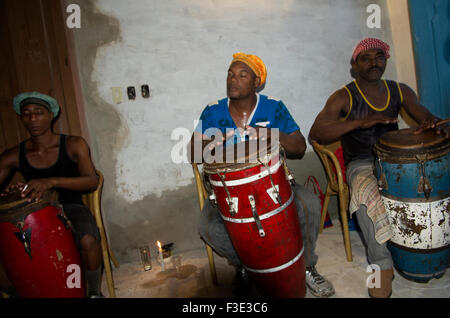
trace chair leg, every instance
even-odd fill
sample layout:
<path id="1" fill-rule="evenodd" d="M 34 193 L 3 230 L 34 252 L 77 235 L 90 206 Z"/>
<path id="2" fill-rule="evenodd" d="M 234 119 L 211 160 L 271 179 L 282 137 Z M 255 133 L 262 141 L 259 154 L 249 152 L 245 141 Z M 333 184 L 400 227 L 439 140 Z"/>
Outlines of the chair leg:
<path id="1" fill-rule="evenodd" d="M 120 266 L 120 265 L 116 259 L 108 243 L 108 250 L 109 256 L 114 265 L 115 268 L 119 268 Z"/>
<path id="2" fill-rule="evenodd" d="M 107 239 L 107 237 L 103 225 L 102 219 L 100 214 L 96 212 L 95 216 L 97 225 L 100 235 L 100 245 L 101 243 L 103 261 L 105 269 L 108 288 L 110 297 L 115 299 L 115 294 L 113 278 L 111 266 L 110 261 L 110 255 L 112 255 Z M 113 260 L 116 262 L 115 257 Z"/>
<path id="3" fill-rule="evenodd" d="M 323 230 L 326 217 L 326 215 L 328 208 L 329 201 L 331 194 L 331 189 L 328 184 L 323 204 L 321 214 L 321 219 L 320 224 L 319 233 L 322 233 Z"/>
<path id="4" fill-rule="evenodd" d="M 203 185 L 203 182 L 200 175 L 197 164 L 193 163 L 192 165 L 196 182 L 197 188 L 198 198 L 200 207 L 200 211 L 202 211 L 204 206 L 204 202 L 207 198 L 207 194 L 205 189 Z M 217 275 L 215 265 L 213 251 L 211 247 L 205 243 L 207 252 L 210 270 L 212 281 L 214 285 L 218 285 Z"/>
<path id="5" fill-rule="evenodd" d="M 112 272 L 110 260 L 110 248 L 108 243 L 107 240 L 106 234 L 103 227 L 103 224 L 100 224 L 99 228 L 101 243 L 103 261 L 105 269 L 106 276 L 109 294 L 111 298 L 115 298 L 115 292 Z"/>
<path id="6" fill-rule="evenodd" d="M 108 289 L 110 298 L 114 298 L 116 297 L 115 292 L 113 278 L 112 272 L 109 255 L 107 244 L 105 241 L 102 241 L 102 249 L 103 261 L 105 269 L 106 276 Z"/>
<path id="7" fill-rule="evenodd" d="M 339 199 L 340 211 L 342 223 L 344 239 L 345 249 L 346 253 L 347 261 L 352 262 L 352 252 L 349 231 L 347 213 L 347 201 L 344 194 L 341 192 L 339 192 Z"/>
<path id="8" fill-rule="evenodd" d="M 212 249 L 209 245 L 205 244 L 206 246 L 210 270 L 212 281 L 214 285 L 218 285 L 218 283 L 215 265 L 213 253 L 213 251 Z"/>

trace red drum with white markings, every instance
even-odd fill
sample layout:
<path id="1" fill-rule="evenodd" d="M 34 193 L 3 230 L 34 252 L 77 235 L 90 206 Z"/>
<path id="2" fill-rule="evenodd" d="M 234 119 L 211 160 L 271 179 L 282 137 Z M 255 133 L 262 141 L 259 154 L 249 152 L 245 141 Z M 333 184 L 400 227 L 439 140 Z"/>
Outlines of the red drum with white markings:
<path id="1" fill-rule="evenodd" d="M 85 297 L 84 271 L 80 256 L 69 223 L 64 214 L 62 207 L 58 204 L 56 192 L 50 191 L 38 202 L 29 203 L 20 197 L 20 193 L 14 192 L 0 200 L 0 261 L 4 267 L 8 277 L 21 297 L 30 298 L 81 298 Z"/>
<path id="2" fill-rule="evenodd" d="M 208 177 L 209 182 L 214 191 L 213 198 L 217 204 L 234 247 L 244 266 L 262 293 L 267 296 L 274 297 L 304 297 L 306 292 L 305 277 L 304 252 L 301 231 L 293 193 L 288 178 L 292 178 L 284 161 L 279 155 L 278 145 L 268 149 L 266 155 L 258 158 L 252 163 L 241 159 L 248 159 L 252 157 L 247 154 L 233 163 L 205 163 L 203 171 Z"/>

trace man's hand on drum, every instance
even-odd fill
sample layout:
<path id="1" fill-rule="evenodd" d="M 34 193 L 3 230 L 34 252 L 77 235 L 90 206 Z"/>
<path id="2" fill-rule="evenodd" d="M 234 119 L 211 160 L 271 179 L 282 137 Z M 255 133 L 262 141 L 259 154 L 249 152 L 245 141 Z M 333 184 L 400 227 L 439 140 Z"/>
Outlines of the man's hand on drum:
<path id="1" fill-rule="evenodd" d="M 207 136 L 203 135 L 203 143 L 205 144 L 209 151 L 211 151 L 215 148 L 221 146 L 223 146 L 225 141 L 234 136 L 235 132 L 234 130 L 231 130 L 227 131 L 225 136 L 221 135 L 214 135 L 213 138 L 205 137 Z"/>
<path id="2" fill-rule="evenodd" d="M 414 134 L 419 134 L 429 129 L 434 129 L 437 135 L 441 135 L 446 138 L 450 138 L 450 131 L 449 126 L 447 123 L 441 124 L 439 124 L 439 119 L 435 117 L 431 118 L 429 118 L 423 121 L 419 126 L 414 132 Z"/>
<path id="3" fill-rule="evenodd" d="M 367 129 L 372 127 L 376 125 L 377 124 L 384 124 L 397 123 L 399 119 L 380 115 L 376 114 L 376 115 L 366 117 L 365 119 L 360 119 L 358 128 L 363 129 Z"/>
<path id="4" fill-rule="evenodd" d="M 261 138 L 261 140 L 266 140 L 270 139 L 271 135 L 271 129 L 265 127 L 261 127 L 257 126 L 258 127 L 252 127 L 247 125 L 246 128 L 246 132 L 248 135 L 250 141 L 253 140 L 257 140 Z"/>
<path id="5" fill-rule="evenodd" d="M 44 178 L 40 179 L 33 179 L 24 184 L 23 183 L 19 189 L 22 192 L 21 195 L 23 198 L 27 198 L 27 201 L 30 202 L 35 201 L 39 201 L 45 192 L 50 189 L 54 186 L 53 179 L 51 178 Z"/>
<path id="6" fill-rule="evenodd" d="M 11 184 L 4 189 L 4 191 L 0 193 L 0 197 L 2 197 L 7 196 L 10 192 L 17 191 L 22 191 L 22 190 L 26 183 L 18 182 L 16 183 Z"/>

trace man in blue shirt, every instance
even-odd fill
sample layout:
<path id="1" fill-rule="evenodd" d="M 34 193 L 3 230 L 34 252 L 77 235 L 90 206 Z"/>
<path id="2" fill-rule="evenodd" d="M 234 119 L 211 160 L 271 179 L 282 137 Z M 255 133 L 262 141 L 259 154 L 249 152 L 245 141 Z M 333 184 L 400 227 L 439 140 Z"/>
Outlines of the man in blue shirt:
<path id="1" fill-rule="evenodd" d="M 243 108 L 240 110 L 239 106 L 234 106 L 233 99 L 225 98 L 207 106 L 202 113 L 200 118 L 200 122 L 195 131 L 209 137 L 219 131 L 224 137 L 230 129 L 234 130 L 234 135 L 227 139 L 226 145 L 233 144 L 246 140 L 245 136 L 241 135 L 242 130 L 249 129 L 249 127 L 255 127 L 275 128 L 284 134 L 289 135 L 285 139 L 291 139 L 295 148 L 292 148 L 293 154 L 298 155 L 302 155 L 306 148 L 304 139 L 300 132 L 300 129 L 281 100 L 277 100 L 271 97 L 256 94 L 251 98 L 252 108 Z M 232 116 L 232 111 L 237 120 L 237 125 Z"/>
<path id="2" fill-rule="evenodd" d="M 203 151 L 207 147 L 211 151 L 219 146 L 229 146 L 247 140 L 278 138 L 279 142 L 289 157 L 301 159 L 306 149 L 305 139 L 296 123 L 282 101 L 256 93 L 264 85 L 267 75 L 265 65 L 259 57 L 242 53 L 235 53 L 228 71 L 227 80 L 227 97 L 207 106 L 202 113 L 198 124 L 191 139 L 191 162 L 204 162 Z M 313 295 L 320 297 L 328 297 L 334 294 L 334 289 L 330 283 L 316 271 L 317 256 L 314 252 L 319 229 L 321 206 L 319 199 L 304 187 L 296 184 L 293 189 L 305 245 L 306 283 Z M 218 209 L 214 208 L 210 202 L 206 201 L 199 221 L 199 231 L 201 238 L 220 255 L 227 258 L 228 262 L 237 267 L 237 276 L 235 281 L 238 288 L 235 293 L 248 291 L 249 285 L 241 282 L 248 282 L 248 278 L 240 260 L 233 247 Z M 275 128 L 278 136 L 271 136 Z M 200 149 L 195 149 L 197 145 L 201 145 Z"/>

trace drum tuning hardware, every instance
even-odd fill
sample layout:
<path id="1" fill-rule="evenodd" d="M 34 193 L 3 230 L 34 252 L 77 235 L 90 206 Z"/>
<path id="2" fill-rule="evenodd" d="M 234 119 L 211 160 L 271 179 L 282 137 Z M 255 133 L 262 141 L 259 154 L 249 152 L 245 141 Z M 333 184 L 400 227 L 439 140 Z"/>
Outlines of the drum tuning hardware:
<path id="1" fill-rule="evenodd" d="M 255 220 L 256 225 L 258 229 L 259 233 L 260 236 L 263 237 L 265 236 L 265 232 L 263 228 L 258 214 L 257 215 L 256 204 L 254 198 L 252 195 L 249 195 L 248 197 L 251 207 L 253 216 Z"/>
<path id="2" fill-rule="evenodd" d="M 62 222 L 66 229 L 69 229 L 74 230 L 74 229 L 71 222 L 66 216 L 64 212 L 63 206 L 60 204 L 55 207 L 59 210 L 59 213 L 57 215 L 58 219 Z"/>
<path id="3" fill-rule="evenodd" d="M 279 195 L 279 185 L 276 185 L 272 188 L 270 188 L 266 190 L 266 191 L 271 198 L 274 202 L 280 204 L 280 207 L 282 204 L 281 199 Z"/>
<path id="4" fill-rule="evenodd" d="M 289 181 L 291 185 L 294 185 L 295 183 L 295 179 L 293 175 L 289 172 L 289 169 L 287 175 L 287 180 Z"/>
<path id="5" fill-rule="evenodd" d="M 30 240 L 31 242 L 31 227 L 30 227 L 25 230 L 23 230 L 23 228 L 22 224 L 18 223 L 17 226 L 19 230 L 19 232 L 14 232 L 14 233 L 21 243 L 23 244 L 25 251 L 30 258 L 31 259 L 32 258 L 31 253 Z"/>
<path id="6" fill-rule="evenodd" d="M 232 198 L 227 187 L 223 176 L 220 173 L 218 174 L 220 178 L 227 195 L 227 196 L 226 200 L 229 206 L 229 212 L 232 217 L 238 213 L 238 198 Z"/>
<path id="7" fill-rule="evenodd" d="M 294 176 L 289 169 L 286 164 L 286 162 L 283 163 L 283 164 L 285 171 L 286 177 L 289 183 L 293 186 L 295 185 L 295 178 Z"/>
<path id="8" fill-rule="evenodd" d="M 267 190 L 268 194 L 272 197 L 273 200 L 275 198 L 274 202 L 278 203 L 281 207 L 282 203 L 281 198 L 279 193 L 279 189 L 278 184 L 276 187 L 274 184 L 271 172 L 270 173 L 270 168 L 267 163 L 258 160 L 260 163 L 264 165 L 268 172 L 268 174 L 271 184 L 272 188 L 271 190 Z"/>
<path id="9" fill-rule="evenodd" d="M 211 193 L 213 194 L 209 195 L 209 197 L 208 197 L 210 201 L 213 205 L 217 206 L 217 201 L 215 193 Z"/>
<path id="10" fill-rule="evenodd" d="M 419 183 L 417 192 L 420 193 L 424 193 L 425 198 L 428 200 L 432 191 L 432 188 L 429 180 L 426 175 L 425 166 L 425 161 L 427 160 L 427 156 L 426 154 L 424 155 L 416 155 L 417 160 L 419 161 L 420 167 L 420 171 L 421 175 Z"/>
<path id="11" fill-rule="evenodd" d="M 232 216 L 236 215 L 238 212 L 238 198 L 236 197 L 232 197 L 230 198 L 226 198 L 226 200 L 229 206 L 229 211 Z"/>
<path id="12" fill-rule="evenodd" d="M 60 214 L 57 215 L 58 218 L 63 224 L 66 229 L 71 229 L 72 227 L 70 222 L 64 215 Z"/>
<path id="13" fill-rule="evenodd" d="M 286 177 L 289 183 L 293 186 L 295 185 L 295 178 L 294 176 L 289 169 L 286 162 L 287 160 L 286 152 L 285 152 L 284 148 L 280 146 L 280 153 L 282 154 L 283 164 L 284 169 Z"/>
<path id="14" fill-rule="evenodd" d="M 385 174 L 384 175 L 383 169 L 380 158 L 379 157 L 377 161 L 380 169 L 380 173 L 378 181 L 377 179 L 378 187 L 379 191 L 386 190 L 388 189 L 388 185 Z"/>

